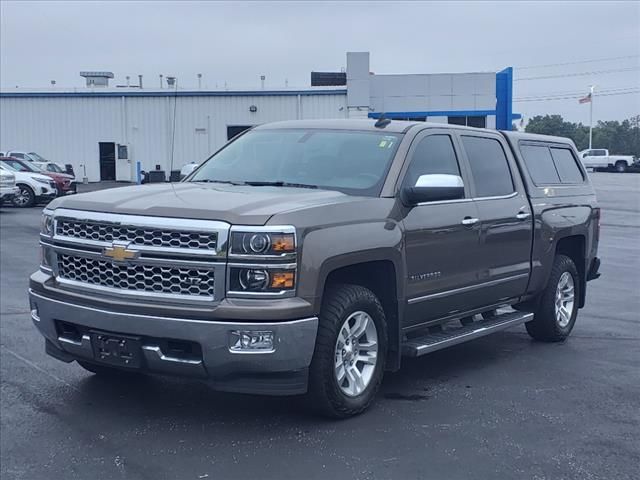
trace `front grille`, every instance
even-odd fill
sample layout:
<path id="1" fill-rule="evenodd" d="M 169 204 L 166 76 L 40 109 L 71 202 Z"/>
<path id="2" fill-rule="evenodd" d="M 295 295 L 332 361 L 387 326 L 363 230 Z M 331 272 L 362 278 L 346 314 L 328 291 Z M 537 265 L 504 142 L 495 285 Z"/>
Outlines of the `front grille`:
<path id="1" fill-rule="evenodd" d="M 65 254 L 58 254 L 58 276 L 63 279 L 73 280 L 84 284 L 138 292 L 205 297 L 214 298 L 214 270 L 202 269 L 190 267 L 182 268 L 140 264 L 117 264 L 109 261 Z"/>
<path id="2" fill-rule="evenodd" d="M 162 228 L 146 227 L 82 221 L 73 219 L 61 218 L 57 220 L 56 234 L 72 238 L 106 242 L 119 241 L 129 241 L 134 245 L 169 248 L 179 248 L 203 250 L 215 250 L 217 245 L 217 236 L 215 232 L 200 232 L 173 230 Z"/>

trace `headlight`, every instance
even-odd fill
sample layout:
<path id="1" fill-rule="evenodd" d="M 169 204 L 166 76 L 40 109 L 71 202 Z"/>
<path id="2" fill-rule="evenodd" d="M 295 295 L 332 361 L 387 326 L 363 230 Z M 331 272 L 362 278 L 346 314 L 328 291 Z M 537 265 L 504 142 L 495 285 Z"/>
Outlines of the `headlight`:
<path id="1" fill-rule="evenodd" d="M 296 243 L 296 234 L 294 226 L 268 226 L 262 227 L 240 226 L 233 226 L 230 230 L 227 293 L 230 297 L 249 298 L 273 298 L 290 297 L 295 295 L 297 258 Z"/>
<path id="2" fill-rule="evenodd" d="M 43 184 L 50 185 L 51 183 L 52 182 L 48 179 L 34 178 L 34 180 L 38 182 Z"/>
<path id="3" fill-rule="evenodd" d="M 51 212 L 44 210 L 41 220 L 41 234 L 49 237 L 53 236 L 54 232 L 54 227 L 53 216 Z"/>
<path id="4" fill-rule="evenodd" d="M 257 228 L 252 231 L 247 227 L 237 227 L 231 229 L 230 256 L 262 256 L 281 257 L 295 254 L 296 246 L 295 230 L 291 227 L 269 227 L 269 230 L 261 231 Z"/>
<path id="5" fill-rule="evenodd" d="M 248 265 L 246 266 L 230 267 L 229 285 L 231 294 L 274 294 L 283 295 L 289 292 L 294 292 L 295 288 L 295 266 L 287 268 L 282 268 L 279 266 L 270 267 L 272 266 L 256 265 L 255 267 Z"/>

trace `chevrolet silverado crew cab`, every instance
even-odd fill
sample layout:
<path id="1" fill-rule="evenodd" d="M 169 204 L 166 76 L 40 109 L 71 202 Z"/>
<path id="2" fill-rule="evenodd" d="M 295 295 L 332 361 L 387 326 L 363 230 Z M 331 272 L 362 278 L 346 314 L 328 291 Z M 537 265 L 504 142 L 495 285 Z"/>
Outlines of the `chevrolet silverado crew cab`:
<path id="1" fill-rule="evenodd" d="M 600 211 L 592 188 L 572 142 L 563 138 L 444 125 L 383 120 L 294 121 L 261 125 L 233 139 L 180 183 L 133 186 L 55 199 L 43 213 L 41 235 L 42 265 L 30 280 L 31 317 L 44 336 L 47 354 L 65 362 L 75 361 L 97 375 L 136 372 L 171 374 L 207 379 L 217 390 L 280 395 L 307 394 L 312 405 L 329 416 L 344 417 L 360 413 L 372 403 L 385 372 L 399 369 L 403 356 L 415 357 L 522 323 L 535 340 L 555 342 L 567 339 L 585 302 L 587 281 L 599 276 L 597 255 Z"/>

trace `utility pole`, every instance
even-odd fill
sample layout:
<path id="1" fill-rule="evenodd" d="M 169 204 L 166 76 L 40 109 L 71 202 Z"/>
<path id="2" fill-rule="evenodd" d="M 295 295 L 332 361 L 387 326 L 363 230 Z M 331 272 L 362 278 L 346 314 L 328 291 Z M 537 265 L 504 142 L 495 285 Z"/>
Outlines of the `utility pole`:
<path id="1" fill-rule="evenodd" d="M 594 91 L 595 85 L 591 85 L 590 88 L 590 116 L 589 137 L 589 148 L 591 151 L 592 147 L 592 142 L 593 120 L 593 111 L 594 95 Z"/>

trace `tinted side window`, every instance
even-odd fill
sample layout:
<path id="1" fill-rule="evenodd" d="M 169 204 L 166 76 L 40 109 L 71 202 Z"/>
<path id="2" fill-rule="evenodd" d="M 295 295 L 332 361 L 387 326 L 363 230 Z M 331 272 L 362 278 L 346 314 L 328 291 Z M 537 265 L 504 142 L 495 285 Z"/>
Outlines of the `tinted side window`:
<path id="1" fill-rule="evenodd" d="M 495 139 L 471 136 L 461 136 L 462 140 L 470 165 L 477 196 L 482 197 L 508 195 L 514 191 L 514 187 L 513 182 L 505 153 L 499 141 Z"/>
<path id="2" fill-rule="evenodd" d="M 420 140 L 412 156 L 410 165 L 406 174 L 404 184 L 410 186 L 414 186 L 417 180 L 421 175 L 430 174 L 450 174 L 460 176 L 460 171 L 452 141 L 449 135 L 431 135 Z"/>
<path id="3" fill-rule="evenodd" d="M 520 150 L 527 168 L 534 184 L 538 185 L 551 184 L 556 184 L 560 183 L 560 179 L 550 152 L 548 146 L 521 145 Z"/>
<path id="4" fill-rule="evenodd" d="M 24 154 L 20 153 L 11 153 L 11 156 L 15 158 L 22 159 L 24 159 Z"/>
<path id="5" fill-rule="evenodd" d="M 581 183 L 585 180 L 570 149 L 562 148 L 551 148 L 551 153 L 555 162 L 556 167 L 562 183 Z"/>

